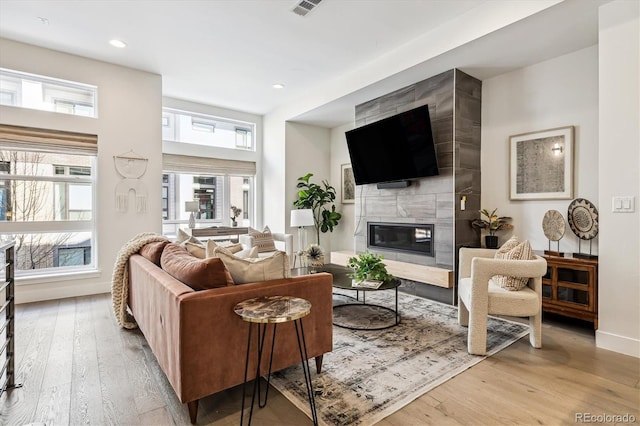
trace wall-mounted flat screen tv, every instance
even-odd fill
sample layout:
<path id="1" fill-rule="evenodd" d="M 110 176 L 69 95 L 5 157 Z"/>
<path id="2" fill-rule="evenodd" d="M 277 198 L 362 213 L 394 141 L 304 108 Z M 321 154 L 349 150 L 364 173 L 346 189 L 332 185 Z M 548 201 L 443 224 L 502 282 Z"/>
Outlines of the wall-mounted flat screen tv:
<path id="1" fill-rule="evenodd" d="M 346 132 L 346 138 L 354 176 L 357 185 L 403 180 L 438 175 L 439 173 L 428 107 L 425 105 L 360 127 Z"/>

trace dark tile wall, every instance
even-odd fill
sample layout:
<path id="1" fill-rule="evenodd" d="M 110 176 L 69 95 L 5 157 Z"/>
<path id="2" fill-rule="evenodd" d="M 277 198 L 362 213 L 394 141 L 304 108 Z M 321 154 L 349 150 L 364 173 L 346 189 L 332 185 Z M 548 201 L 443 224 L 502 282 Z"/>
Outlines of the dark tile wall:
<path id="1" fill-rule="evenodd" d="M 399 189 L 377 189 L 375 184 L 358 186 L 356 197 L 356 251 L 360 252 L 366 250 L 366 222 L 434 223 L 435 227 L 435 257 L 376 250 L 387 258 L 407 262 L 455 269 L 457 248 L 464 245 L 479 245 L 479 238 L 468 223 L 477 215 L 480 199 L 480 137 L 481 85 L 480 81 L 458 70 L 454 69 L 356 106 L 355 110 L 356 126 L 367 124 L 425 104 L 429 107 L 440 172 L 440 176 L 414 179 L 410 187 Z M 467 208 L 464 212 L 460 210 L 460 198 L 463 194 L 467 196 Z"/>

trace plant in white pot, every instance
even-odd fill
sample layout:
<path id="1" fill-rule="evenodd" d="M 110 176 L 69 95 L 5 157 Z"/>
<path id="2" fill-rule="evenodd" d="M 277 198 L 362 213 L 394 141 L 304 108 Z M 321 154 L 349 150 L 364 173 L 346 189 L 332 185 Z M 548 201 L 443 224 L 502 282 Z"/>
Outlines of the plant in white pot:
<path id="1" fill-rule="evenodd" d="M 366 251 L 356 256 L 348 259 L 347 267 L 351 268 L 354 271 L 348 276 L 353 279 L 354 279 L 356 283 L 366 280 L 372 280 L 385 282 L 395 279 L 393 275 L 389 274 L 384 263 L 382 261 L 384 256 Z"/>

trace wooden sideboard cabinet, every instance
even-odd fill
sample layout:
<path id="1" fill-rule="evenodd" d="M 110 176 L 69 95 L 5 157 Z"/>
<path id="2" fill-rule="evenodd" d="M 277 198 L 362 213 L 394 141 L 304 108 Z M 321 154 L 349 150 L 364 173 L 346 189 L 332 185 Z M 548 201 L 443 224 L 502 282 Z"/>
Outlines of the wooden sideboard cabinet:
<path id="1" fill-rule="evenodd" d="M 588 259 L 543 255 L 547 263 L 547 273 L 542 279 L 543 286 L 542 290 L 543 300 L 542 304 L 544 312 L 550 312 L 569 317 L 585 320 L 593 323 L 594 329 L 598 329 L 598 262 L 597 258 Z"/>

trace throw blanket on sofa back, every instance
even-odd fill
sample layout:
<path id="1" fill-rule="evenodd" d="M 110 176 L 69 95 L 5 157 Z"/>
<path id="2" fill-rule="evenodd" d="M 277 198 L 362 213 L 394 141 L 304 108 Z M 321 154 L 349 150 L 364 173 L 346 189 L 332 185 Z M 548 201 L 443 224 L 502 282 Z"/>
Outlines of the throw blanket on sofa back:
<path id="1" fill-rule="evenodd" d="M 113 270 L 111 290 L 114 314 L 119 325 L 124 328 L 129 329 L 133 329 L 137 327 L 135 320 L 127 311 L 127 305 L 129 285 L 129 270 L 128 261 L 130 256 L 140 251 L 141 248 L 150 243 L 161 241 L 169 241 L 166 237 L 150 232 L 146 232 L 137 235 L 122 246 L 117 255 Z"/>

